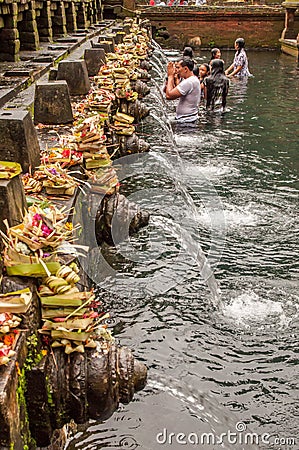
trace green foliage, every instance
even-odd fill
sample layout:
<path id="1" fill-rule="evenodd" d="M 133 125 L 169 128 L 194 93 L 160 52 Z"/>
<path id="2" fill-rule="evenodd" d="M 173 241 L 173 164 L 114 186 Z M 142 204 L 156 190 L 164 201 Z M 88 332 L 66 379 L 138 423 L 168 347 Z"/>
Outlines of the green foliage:
<path id="1" fill-rule="evenodd" d="M 28 351 L 26 359 L 23 366 L 25 370 L 26 371 L 30 370 L 35 366 L 42 360 L 43 356 L 42 352 L 38 352 L 38 338 L 36 334 L 33 334 L 27 338 L 27 349 Z"/>
<path id="2" fill-rule="evenodd" d="M 23 366 L 21 370 L 19 370 L 19 374 L 17 392 L 17 400 L 19 407 L 20 413 L 20 417 L 23 418 L 20 424 L 20 429 L 24 443 L 23 450 L 28 450 L 35 447 L 35 440 L 31 437 L 29 427 L 29 420 L 26 401 L 27 386 L 26 373 L 39 363 L 43 357 L 42 352 L 38 351 L 38 338 L 36 334 L 33 334 L 27 338 L 27 356 Z M 14 443 L 11 443 L 10 450 L 14 450 Z"/>

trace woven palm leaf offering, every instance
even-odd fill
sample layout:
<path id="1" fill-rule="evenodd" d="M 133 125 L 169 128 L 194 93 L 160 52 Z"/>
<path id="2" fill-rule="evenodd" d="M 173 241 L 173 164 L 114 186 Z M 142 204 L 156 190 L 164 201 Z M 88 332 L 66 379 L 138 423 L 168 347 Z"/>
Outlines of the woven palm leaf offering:
<path id="1" fill-rule="evenodd" d="M 4 254 L 4 264 L 9 275 L 30 276 L 36 277 L 43 276 L 54 273 L 59 269 L 60 265 L 57 260 L 56 253 L 57 249 L 64 241 L 72 239 L 72 234 L 73 228 L 71 223 L 67 222 L 67 215 L 64 211 L 65 208 L 59 209 L 49 202 L 44 202 L 37 205 L 32 205 L 28 210 L 25 215 L 22 223 L 13 227 L 7 227 L 7 236 L 2 232 L 3 241 L 5 245 Z"/>
<path id="2" fill-rule="evenodd" d="M 111 164 L 111 160 L 105 144 L 107 138 L 105 134 L 101 116 L 97 115 L 93 115 L 84 119 L 82 119 L 75 123 L 73 134 L 76 141 L 78 150 L 83 154 L 84 165 L 86 169 L 90 169 L 102 167 L 109 167 Z"/>
<path id="3" fill-rule="evenodd" d="M 28 287 L 24 289 L 20 290 L 3 294 L 0 294 L 0 313 L 6 312 L 11 313 L 26 313 L 32 301 L 32 293 Z"/>
<path id="4" fill-rule="evenodd" d="M 132 124 L 134 121 L 134 117 L 124 113 L 117 112 L 113 117 L 114 121 L 113 125 L 111 127 L 116 133 L 117 134 L 129 136 L 133 134 L 135 132 L 135 128 Z"/>
<path id="5" fill-rule="evenodd" d="M 20 174 L 22 170 L 20 165 L 19 163 L 4 161 L 0 161 L 0 179 L 9 179 L 14 177 Z"/>
<path id="6" fill-rule="evenodd" d="M 76 351 L 82 353 L 88 348 L 95 348 L 97 345 L 95 341 L 100 340 L 107 343 L 112 340 L 111 335 L 103 321 L 110 316 L 108 315 L 99 314 L 97 310 L 99 305 L 95 300 L 95 296 L 92 291 L 86 292 L 79 292 L 76 283 L 80 280 L 77 266 L 74 262 L 69 265 L 62 265 L 55 275 L 43 279 L 42 284 L 39 289 L 39 295 L 42 306 L 42 317 L 44 323 L 40 332 L 44 335 L 49 337 L 52 347 L 65 347 L 65 352 L 69 354 Z"/>
<path id="7" fill-rule="evenodd" d="M 115 99 L 115 95 L 108 89 L 103 87 L 100 87 L 93 89 L 93 91 L 88 95 L 87 100 L 87 105 L 89 109 L 95 111 L 100 112 L 109 113 L 112 103 Z"/>
<path id="8" fill-rule="evenodd" d="M 133 102 L 137 100 L 138 98 L 138 93 L 132 90 L 131 87 L 123 86 L 125 87 L 117 88 L 115 92 L 116 97 L 121 99 L 123 98 L 127 100 L 128 101 Z"/>
<path id="9" fill-rule="evenodd" d="M 94 78 L 94 82 L 98 87 L 103 89 L 108 92 L 110 92 L 114 90 L 114 82 L 112 73 L 111 68 L 107 65 L 103 65 L 100 69 L 98 74 Z"/>
<path id="10" fill-rule="evenodd" d="M 78 151 L 75 143 L 68 142 L 67 145 L 65 144 L 60 147 L 52 147 L 47 149 L 42 153 L 41 157 L 41 161 L 45 164 L 59 163 L 62 168 L 70 167 L 74 165 L 81 164 L 82 162 L 82 152 Z"/>
<path id="11" fill-rule="evenodd" d="M 19 332 L 17 328 L 20 324 L 22 319 L 14 314 L 8 312 L 0 313 L 0 366 L 8 363 L 13 356 L 17 353 L 14 350 Z"/>
<path id="12" fill-rule="evenodd" d="M 75 190 L 79 183 L 63 169 L 59 163 L 54 163 L 56 164 L 41 165 L 35 173 L 35 178 L 41 180 L 46 190 L 46 193 L 50 195 L 64 195 L 71 196 L 74 194 Z"/>
<path id="13" fill-rule="evenodd" d="M 112 69 L 113 73 L 114 82 L 115 88 L 129 87 L 130 85 L 130 70 L 123 66 L 124 67 L 115 67 Z"/>
<path id="14" fill-rule="evenodd" d="M 94 171 L 86 171 L 86 174 L 92 182 L 92 193 L 98 193 L 110 195 L 118 192 L 120 184 L 115 169 L 112 167 L 102 167 Z"/>
<path id="15" fill-rule="evenodd" d="M 26 195 L 29 194 L 34 194 L 42 192 L 43 186 L 42 182 L 34 177 L 34 174 L 32 177 L 32 175 L 28 173 L 23 175 L 22 176 L 22 181 L 24 190 Z"/>

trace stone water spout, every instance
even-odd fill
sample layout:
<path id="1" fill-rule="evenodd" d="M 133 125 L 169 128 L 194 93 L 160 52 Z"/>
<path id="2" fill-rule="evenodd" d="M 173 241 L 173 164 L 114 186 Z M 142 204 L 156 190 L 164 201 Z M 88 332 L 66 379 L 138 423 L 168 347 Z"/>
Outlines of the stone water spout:
<path id="1" fill-rule="evenodd" d="M 135 204 L 131 202 L 122 194 L 117 193 L 109 196 L 105 196 L 101 203 L 96 215 L 95 222 L 96 237 L 98 245 L 102 244 L 104 241 L 110 245 L 114 245 L 122 241 L 123 238 L 136 232 L 142 227 L 148 225 L 149 219 L 149 212 L 142 210 Z"/>
<path id="2" fill-rule="evenodd" d="M 27 406 L 31 432 L 38 446 L 44 447 L 49 445 L 54 430 L 61 429 L 64 425 L 72 420 L 79 424 L 87 422 L 89 418 L 101 420 L 105 420 L 117 409 L 119 402 L 126 403 L 131 401 L 135 392 L 144 387 L 146 379 L 146 366 L 134 360 L 131 351 L 126 347 L 121 348 L 111 343 L 106 349 L 87 350 L 85 354 L 75 353 L 68 355 L 58 349 L 49 354 L 35 367 L 29 372 L 27 380 L 27 388 L 30 393 L 27 397 Z"/>

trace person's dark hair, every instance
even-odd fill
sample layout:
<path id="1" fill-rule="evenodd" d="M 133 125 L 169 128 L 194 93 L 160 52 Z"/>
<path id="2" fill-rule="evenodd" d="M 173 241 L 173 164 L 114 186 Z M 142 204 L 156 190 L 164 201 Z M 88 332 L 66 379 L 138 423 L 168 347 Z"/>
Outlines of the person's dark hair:
<path id="1" fill-rule="evenodd" d="M 196 64 L 193 69 L 193 74 L 198 77 L 199 77 L 199 68 Z"/>
<path id="2" fill-rule="evenodd" d="M 205 81 L 207 89 L 207 100 L 206 105 L 208 109 L 214 109 L 215 102 L 221 95 L 222 101 L 222 107 L 225 108 L 226 104 L 226 99 L 228 91 L 229 86 L 229 82 L 228 78 L 224 75 L 224 61 L 221 59 L 215 59 L 211 61 L 211 75 L 205 78 Z"/>
<path id="3" fill-rule="evenodd" d="M 218 48 L 213 48 L 211 51 L 211 60 L 215 59 L 217 52 L 221 50 Z"/>
<path id="4" fill-rule="evenodd" d="M 238 48 L 237 52 L 240 53 L 241 49 L 244 48 L 245 48 L 245 40 L 242 38 L 237 38 L 235 42 L 236 43 L 237 43 L 239 48 Z"/>
<path id="5" fill-rule="evenodd" d="M 190 71 L 193 71 L 195 63 L 194 62 L 190 57 L 186 57 L 186 58 L 181 59 L 178 61 L 181 65 L 183 67 L 187 66 Z"/>
<path id="6" fill-rule="evenodd" d="M 211 75 L 214 75 L 220 73 L 224 73 L 224 61 L 221 59 L 213 59 L 211 62 Z"/>
<path id="7" fill-rule="evenodd" d="M 183 55 L 181 56 L 185 57 L 188 57 L 192 59 L 194 56 L 193 50 L 192 48 L 187 46 L 188 47 L 185 47 L 183 51 Z"/>

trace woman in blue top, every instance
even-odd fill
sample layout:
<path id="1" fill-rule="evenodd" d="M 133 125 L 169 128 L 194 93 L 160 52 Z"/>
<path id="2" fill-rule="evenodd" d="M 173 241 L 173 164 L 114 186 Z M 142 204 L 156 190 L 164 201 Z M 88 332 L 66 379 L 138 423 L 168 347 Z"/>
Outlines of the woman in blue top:
<path id="1" fill-rule="evenodd" d="M 242 38 L 238 38 L 235 42 L 235 46 L 236 52 L 233 63 L 231 65 L 227 70 L 226 68 L 225 74 L 230 77 L 234 76 L 239 77 L 244 77 L 249 76 L 251 75 L 248 68 L 248 61 L 246 53 L 244 47 L 245 49 L 245 40 Z"/>

